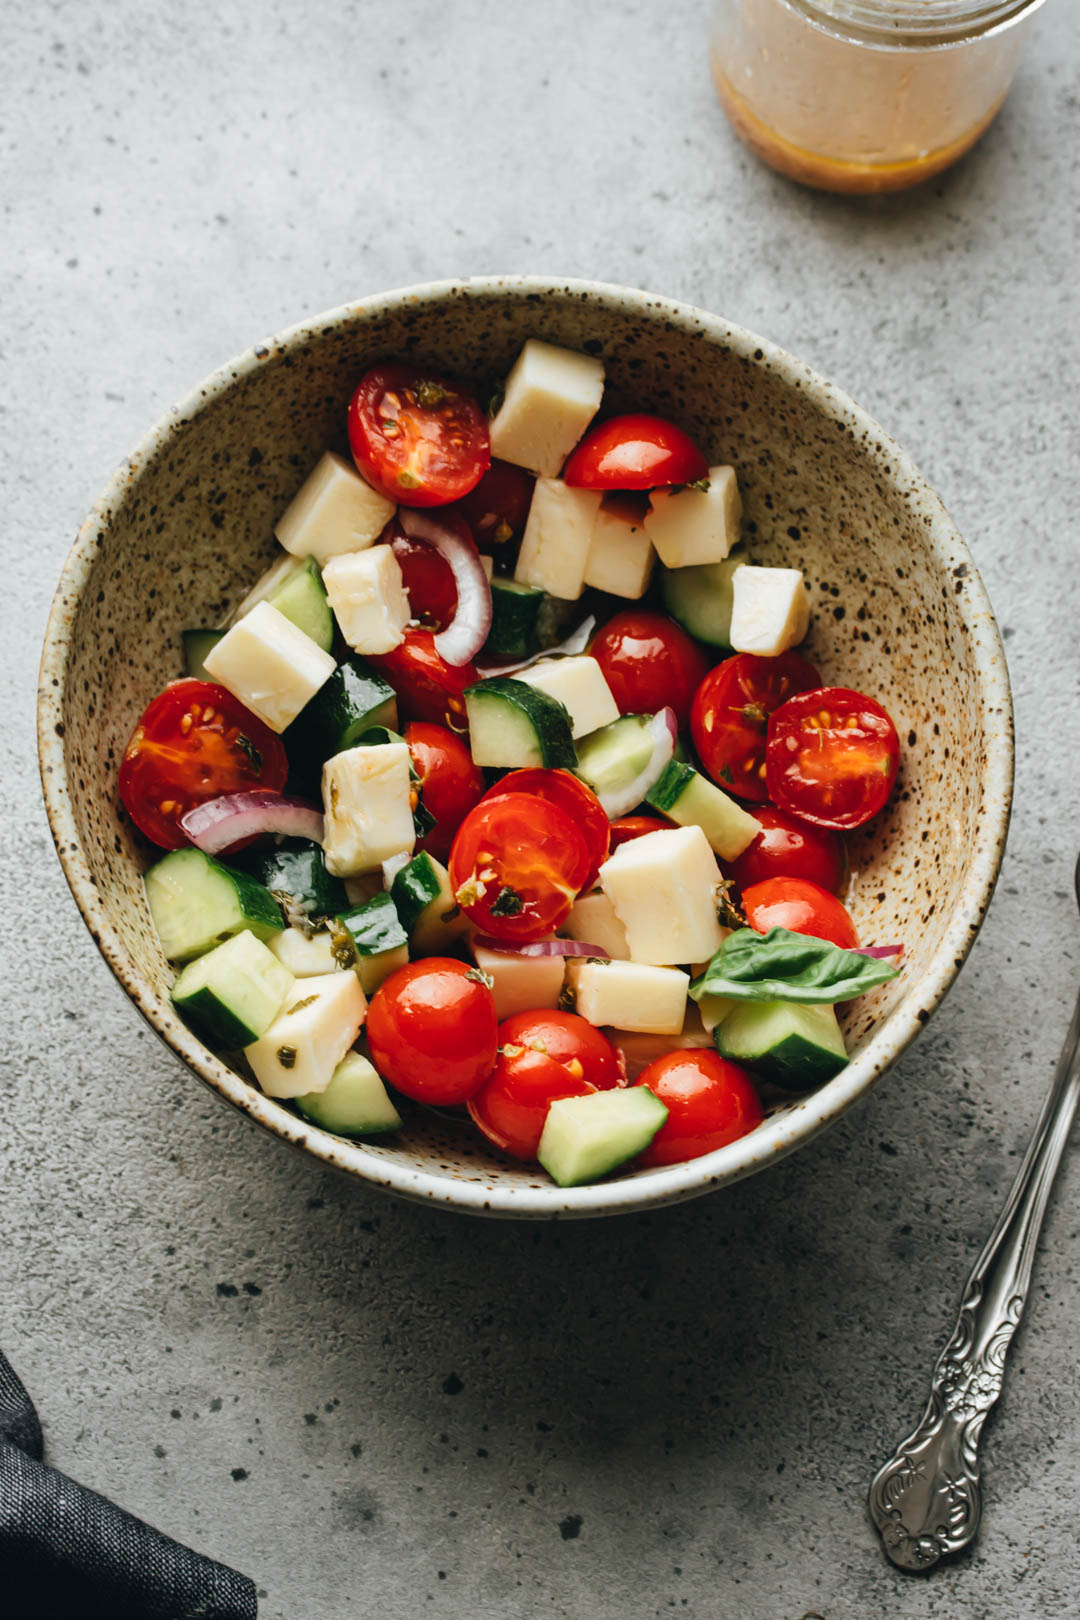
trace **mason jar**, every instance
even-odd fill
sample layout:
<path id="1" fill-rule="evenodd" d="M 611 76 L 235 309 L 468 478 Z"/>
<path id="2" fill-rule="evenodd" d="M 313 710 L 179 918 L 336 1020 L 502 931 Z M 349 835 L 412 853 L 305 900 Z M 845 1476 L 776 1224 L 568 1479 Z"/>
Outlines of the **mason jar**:
<path id="1" fill-rule="evenodd" d="M 1044 0 L 715 0 L 711 44 L 712 71 L 720 101 L 737 132 L 759 157 L 788 177 L 829 191 L 871 193 L 902 189 L 943 171 L 974 144 L 992 121 L 1010 87 L 1033 15 Z"/>

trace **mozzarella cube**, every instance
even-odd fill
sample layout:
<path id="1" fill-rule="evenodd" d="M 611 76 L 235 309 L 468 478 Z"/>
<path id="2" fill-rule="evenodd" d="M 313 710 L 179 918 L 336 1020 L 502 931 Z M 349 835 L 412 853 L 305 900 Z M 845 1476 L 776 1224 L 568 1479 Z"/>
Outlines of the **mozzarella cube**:
<path id="1" fill-rule="evenodd" d="M 243 1050 L 263 1091 L 270 1097 L 288 1098 L 326 1090 L 336 1068 L 357 1039 L 366 1015 L 367 1001 L 355 973 L 339 972 L 298 980 L 286 1000 L 283 1009 L 263 1036 Z"/>
<path id="2" fill-rule="evenodd" d="M 655 831 L 623 844 L 600 869 L 600 882 L 626 932 L 631 960 L 648 964 L 679 964 L 711 958 L 724 936 L 716 914 L 716 888 L 720 877 L 716 859 L 700 826 Z"/>
<path id="3" fill-rule="evenodd" d="M 572 961 L 567 966 L 568 980 L 574 992 L 576 1011 L 595 1025 L 611 1025 L 626 1030 L 659 1034 L 678 1034 L 683 1027 L 690 981 L 688 974 L 676 968 L 621 961 L 602 962 Z"/>
<path id="4" fill-rule="evenodd" d="M 379 870 L 348 876 L 343 880 L 350 906 L 356 907 L 367 902 L 386 887 L 381 866 Z M 404 855 L 406 862 L 409 857 Z"/>
<path id="5" fill-rule="evenodd" d="M 565 960 L 562 956 L 530 957 L 497 952 L 473 943 L 471 949 L 477 967 L 490 976 L 497 1015 L 500 1022 L 515 1013 L 556 1007 L 563 987 Z"/>
<path id="6" fill-rule="evenodd" d="M 516 678 L 562 703 L 570 713 L 572 734 L 575 739 L 588 734 L 618 718 L 619 710 L 598 662 L 592 656 L 580 655 L 540 661 L 529 668 L 518 672 Z"/>
<path id="7" fill-rule="evenodd" d="M 733 601 L 730 639 L 733 650 L 765 656 L 777 656 L 802 641 L 808 631 L 810 614 L 809 599 L 803 583 L 803 572 L 798 569 L 741 565 L 733 573 Z"/>
<path id="8" fill-rule="evenodd" d="M 325 820 L 324 851 L 327 869 L 335 876 L 346 877 L 378 870 L 385 859 L 414 848 L 415 838 L 411 801 L 410 758 L 406 743 L 361 745 L 336 754 L 323 765 L 322 784 Z"/>
<path id="9" fill-rule="evenodd" d="M 568 600 L 576 600 L 582 593 L 593 529 L 601 501 L 601 493 L 570 488 L 555 478 L 540 478 L 535 485 L 514 576 L 518 582 L 540 587 L 552 595 Z"/>
<path id="10" fill-rule="evenodd" d="M 649 1064 L 675 1050 L 698 1049 L 714 1049 L 712 1038 L 703 1027 L 694 1003 L 688 999 L 682 1030 L 677 1034 L 658 1035 L 647 1033 L 622 1031 L 615 1027 L 606 1027 L 604 1032 L 620 1052 L 625 1063 L 627 1084 L 633 1085 Z"/>
<path id="11" fill-rule="evenodd" d="M 601 360 L 534 339 L 526 341 L 506 381 L 503 401 L 490 426 L 492 456 L 521 466 L 545 478 L 555 477 L 599 408 L 604 388 L 604 367 Z"/>
<path id="12" fill-rule="evenodd" d="M 371 487 L 348 461 L 333 452 L 326 452 L 275 525 L 275 534 L 286 550 L 299 557 L 313 556 L 321 564 L 334 555 L 362 550 L 374 542 L 394 515 L 396 507 Z"/>
<path id="13" fill-rule="evenodd" d="M 209 679 L 220 684 L 278 734 L 286 729 L 335 670 L 335 660 L 275 608 L 263 600 L 231 628 L 204 658 L 204 668 Z"/>
<path id="14" fill-rule="evenodd" d="M 637 505 L 609 497 L 602 501 L 594 524 L 583 582 L 588 586 L 630 599 L 639 599 L 648 587 L 655 560 L 653 544 L 644 528 L 643 516 Z"/>
<path id="15" fill-rule="evenodd" d="M 669 569 L 723 560 L 739 540 L 742 505 L 734 469 L 727 465 L 709 468 L 707 490 L 689 486 L 672 491 L 661 489 L 652 491 L 644 526 L 663 564 Z"/>
<path id="16" fill-rule="evenodd" d="M 379 655 L 391 651 L 401 643 L 412 612 L 399 563 L 390 545 L 377 545 L 368 550 L 332 557 L 323 568 L 323 581 L 331 607 L 345 640 L 359 654 Z"/>
<path id="17" fill-rule="evenodd" d="M 563 931 L 573 940 L 597 946 L 611 958 L 617 960 L 629 960 L 630 954 L 625 931 L 608 896 L 600 889 L 576 899 L 566 920 Z"/>
<path id="18" fill-rule="evenodd" d="M 327 975 L 338 970 L 339 964 L 335 958 L 332 939 L 328 932 L 320 932 L 310 936 L 298 927 L 288 927 L 269 940 L 269 948 L 282 964 L 297 978 Z"/>

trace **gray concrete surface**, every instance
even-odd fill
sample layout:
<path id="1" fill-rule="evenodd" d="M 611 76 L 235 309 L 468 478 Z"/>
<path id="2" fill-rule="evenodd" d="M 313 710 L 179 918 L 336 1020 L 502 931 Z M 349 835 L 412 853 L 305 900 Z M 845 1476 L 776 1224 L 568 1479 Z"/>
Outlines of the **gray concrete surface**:
<path id="1" fill-rule="evenodd" d="M 255 1575 L 267 1620 L 654 1616 L 762 1620 L 1068 1616 L 1080 1611 L 1075 1515 L 1080 1429 L 1075 1159 L 1065 1167 L 1003 1403 L 987 1434 L 988 1513 L 975 1554 L 925 1580 L 886 1567 L 862 1513 L 867 1476 L 917 1410 L 962 1278 L 1005 1193 L 1057 1052 L 1080 967 L 1069 874 L 1078 838 L 1076 297 L 1080 36 L 1070 4 L 1049 5 L 1011 100 L 980 148 L 942 181 L 894 201 L 851 203 L 799 191 L 757 166 L 728 133 L 706 77 L 704 4 L 301 3 L 4 3 L 0 94 L 3 179 L 0 437 L 4 522 L 3 1012 L 3 1302 L 1 1340 L 39 1402 L 51 1460 L 174 1533 Z M 31 716 L 39 639 L 60 560 L 100 483 L 150 421 L 222 359 L 300 315 L 382 288 L 444 275 L 541 269 L 643 285 L 723 312 L 793 348 L 844 385 L 917 454 L 972 544 L 1007 635 L 1018 710 L 1018 797 L 1009 853 L 990 919 L 957 987 L 916 1048 L 855 1115 L 767 1175 L 674 1212 L 567 1228 L 485 1225 L 395 1203 L 324 1174 L 223 1110 L 145 1032 L 98 959 L 62 881 L 38 803 Z"/>

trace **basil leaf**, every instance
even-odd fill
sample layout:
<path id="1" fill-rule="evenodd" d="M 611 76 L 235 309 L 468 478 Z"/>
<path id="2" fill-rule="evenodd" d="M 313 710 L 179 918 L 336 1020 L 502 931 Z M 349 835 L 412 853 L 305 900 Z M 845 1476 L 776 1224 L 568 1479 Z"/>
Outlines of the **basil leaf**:
<path id="1" fill-rule="evenodd" d="M 746 927 L 729 935 L 700 978 L 691 985 L 689 993 L 694 1000 L 715 995 L 750 1001 L 774 1000 L 814 1004 L 832 1003 L 849 1000 L 896 977 L 898 971 L 885 962 L 776 926 L 763 935 Z"/>

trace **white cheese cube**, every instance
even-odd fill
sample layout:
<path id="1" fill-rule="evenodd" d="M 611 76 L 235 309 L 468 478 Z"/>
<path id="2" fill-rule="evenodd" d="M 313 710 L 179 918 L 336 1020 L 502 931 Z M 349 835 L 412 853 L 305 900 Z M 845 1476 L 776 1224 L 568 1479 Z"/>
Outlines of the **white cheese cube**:
<path id="1" fill-rule="evenodd" d="M 497 1015 L 500 1022 L 515 1013 L 556 1007 L 563 987 L 565 960 L 562 956 L 542 957 L 519 956 L 490 950 L 473 942 L 471 948 L 477 967 L 490 976 Z"/>
<path id="2" fill-rule="evenodd" d="M 642 513 L 636 503 L 621 502 L 611 496 L 603 499 L 594 524 L 584 578 L 587 586 L 630 599 L 639 599 L 648 587 L 655 560 L 653 544 L 644 528 Z"/>
<path id="3" fill-rule="evenodd" d="M 366 997 L 354 972 L 337 972 L 326 975 L 301 979 L 294 985 L 281 1011 L 263 1036 L 243 1050 L 264 1092 L 273 1098 L 287 1098 L 325 1090 L 339 1064 L 357 1039 L 366 1015 Z"/>
<path id="4" fill-rule="evenodd" d="M 587 654 L 541 661 L 517 674 L 516 678 L 562 703 L 570 713 L 573 738 L 584 736 L 618 718 L 619 710 L 597 660 Z"/>
<path id="5" fill-rule="evenodd" d="M 599 408 L 604 388 L 604 368 L 601 360 L 531 338 L 525 343 L 506 381 L 503 401 L 490 426 L 492 456 L 519 465 L 545 478 L 555 477 Z"/>
<path id="6" fill-rule="evenodd" d="M 622 1054 L 628 1084 L 634 1084 L 648 1064 L 674 1050 L 697 1049 L 714 1049 L 712 1038 L 703 1027 L 694 1003 L 688 999 L 682 1030 L 676 1035 L 667 1034 L 663 1035 L 624 1031 L 609 1026 L 603 1031 Z"/>
<path id="7" fill-rule="evenodd" d="M 269 948 L 278 959 L 297 978 L 327 975 L 338 970 L 339 965 L 334 956 L 332 939 L 329 933 L 322 932 L 309 936 L 300 928 L 290 927 L 275 935 L 269 942 Z"/>
<path id="8" fill-rule="evenodd" d="M 598 1026 L 608 1024 L 626 1030 L 659 1034 L 678 1034 L 683 1027 L 690 981 L 688 974 L 676 968 L 627 961 L 595 962 L 570 960 L 567 969 L 567 977 L 575 995 L 575 1007 L 579 1014 Z"/>
<path id="9" fill-rule="evenodd" d="M 615 960 L 629 960 L 630 954 L 625 931 L 608 896 L 600 889 L 575 900 L 564 926 L 564 932 L 573 940 L 597 946 Z"/>
<path id="10" fill-rule="evenodd" d="M 711 958 L 724 937 L 716 913 L 715 890 L 720 877 L 716 859 L 700 826 L 655 831 L 623 844 L 600 869 L 600 881 L 624 927 L 632 961 L 650 964 L 679 964 Z"/>
<path id="11" fill-rule="evenodd" d="M 344 879 L 346 894 L 351 906 L 357 906 L 363 904 L 382 891 L 386 886 L 381 866 L 378 870 L 349 876 Z M 410 858 L 406 854 L 404 859 Z"/>
<path id="12" fill-rule="evenodd" d="M 209 679 L 221 685 L 276 732 L 283 732 L 335 670 L 335 660 L 275 608 L 263 600 L 235 624 L 204 658 L 204 668 Z"/>
<path id="13" fill-rule="evenodd" d="M 275 533 L 280 543 L 295 556 L 313 556 L 321 564 L 331 556 L 362 550 L 374 542 L 394 515 L 396 507 L 368 485 L 352 465 L 338 454 L 326 452 L 275 525 Z"/>
<path id="14" fill-rule="evenodd" d="M 809 627 L 810 607 L 801 569 L 741 565 L 733 573 L 733 601 L 730 639 L 733 650 L 765 656 L 777 656 L 802 641 Z"/>
<path id="15" fill-rule="evenodd" d="M 412 813 L 408 747 L 404 742 L 353 747 L 335 755 L 323 765 L 322 784 L 325 818 L 324 851 L 327 870 L 342 878 L 378 870 L 385 859 L 414 848 L 415 834 Z"/>
<path id="16" fill-rule="evenodd" d="M 391 651 L 402 642 L 412 611 L 397 558 L 389 545 L 377 545 L 368 550 L 331 557 L 323 569 L 323 581 L 331 608 L 346 641 L 356 653 L 378 655 Z"/>
<path id="17" fill-rule="evenodd" d="M 552 595 L 575 601 L 582 593 L 593 528 L 601 501 L 601 493 L 570 488 L 554 478 L 540 478 L 535 485 L 514 576 L 517 581 L 542 588 Z"/>
<path id="18" fill-rule="evenodd" d="M 723 560 L 739 540 L 742 505 L 734 469 L 728 466 L 718 466 L 709 469 L 707 490 L 690 486 L 674 491 L 659 489 L 652 492 L 644 526 L 663 564 L 669 569 Z"/>

